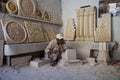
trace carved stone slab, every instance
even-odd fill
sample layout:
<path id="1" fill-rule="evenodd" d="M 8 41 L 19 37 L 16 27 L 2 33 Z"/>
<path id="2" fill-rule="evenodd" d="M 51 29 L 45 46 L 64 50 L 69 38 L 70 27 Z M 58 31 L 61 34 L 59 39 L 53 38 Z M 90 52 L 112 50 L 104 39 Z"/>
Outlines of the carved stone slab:
<path id="1" fill-rule="evenodd" d="M 102 42 L 103 40 L 103 42 L 107 41 L 111 41 L 111 14 L 109 13 L 105 13 L 107 14 L 103 14 L 101 20 L 100 18 L 100 22 L 98 28 L 96 28 L 95 35 L 95 41 L 99 41 Z"/>
<path id="2" fill-rule="evenodd" d="M 23 66 L 28 65 L 32 57 L 33 56 L 25 56 L 21 57 L 16 57 L 11 59 L 11 66 L 16 66 L 20 67 Z"/>
<path id="3" fill-rule="evenodd" d="M 76 10 L 77 18 L 77 31 L 76 40 L 81 41 L 94 41 L 94 30 L 96 26 L 95 23 L 96 25 L 96 8 L 94 7 L 87 7 L 85 8 L 81 8 Z"/>
<path id="4" fill-rule="evenodd" d="M 36 12 L 35 1 L 33 0 L 19 0 L 19 4 L 18 11 L 19 9 L 18 14 L 18 15 L 28 17 L 35 18 L 36 13 L 34 12 Z"/>
<path id="5" fill-rule="evenodd" d="M 4 41 L 2 40 L 0 40 L 0 66 L 4 65 L 3 64 L 3 49 L 4 45 L 3 47 Z"/>
<path id="6" fill-rule="evenodd" d="M 65 32 L 65 40 L 73 40 L 74 36 L 74 30 L 75 32 L 74 28 L 73 19 L 71 18 L 69 18 L 67 24 Z"/>
<path id="7" fill-rule="evenodd" d="M 76 60 L 76 49 L 66 49 L 65 53 L 62 54 L 62 59 L 69 60 Z"/>
<path id="8" fill-rule="evenodd" d="M 29 21 L 25 21 L 27 22 L 23 22 L 25 23 L 25 27 L 27 31 L 28 37 L 28 42 L 39 42 L 44 41 L 44 37 L 42 28 L 40 23 L 31 22 Z"/>

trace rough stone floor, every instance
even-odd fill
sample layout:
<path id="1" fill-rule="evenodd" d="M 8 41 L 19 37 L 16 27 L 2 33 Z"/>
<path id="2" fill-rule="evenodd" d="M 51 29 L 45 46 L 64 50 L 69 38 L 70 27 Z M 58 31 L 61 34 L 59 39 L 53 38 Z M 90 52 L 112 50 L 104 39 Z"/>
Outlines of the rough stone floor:
<path id="1" fill-rule="evenodd" d="M 110 66 L 112 65 L 106 66 L 108 65 L 104 65 L 100 64 L 102 65 L 91 66 L 88 64 L 80 65 L 82 64 L 77 64 L 65 66 L 59 67 L 61 66 L 52 67 L 48 64 L 44 65 L 38 68 L 33 68 L 35 67 L 28 66 L 17 68 L 5 66 L 0 68 L 0 80 L 120 80 L 120 67 L 116 66 Z"/>

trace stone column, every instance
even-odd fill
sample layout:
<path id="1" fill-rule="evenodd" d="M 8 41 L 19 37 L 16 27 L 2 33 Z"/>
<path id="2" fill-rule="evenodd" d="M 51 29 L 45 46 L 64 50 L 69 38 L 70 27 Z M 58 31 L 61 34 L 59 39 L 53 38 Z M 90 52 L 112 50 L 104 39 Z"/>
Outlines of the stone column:
<path id="1" fill-rule="evenodd" d="M 96 22 L 96 16 L 95 18 L 96 13 L 95 15 L 96 11 L 94 7 L 90 7 L 89 10 L 90 10 L 89 17 L 89 35 L 90 41 L 94 41 L 94 31 L 96 24 L 95 26 Z"/>
<path id="2" fill-rule="evenodd" d="M 84 40 L 87 41 L 89 40 L 89 8 L 85 8 L 84 19 Z"/>
<path id="3" fill-rule="evenodd" d="M 84 35 L 84 8 L 81 8 L 76 11 L 77 15 L 77 35 L 76 40 L 81 41 L 83 41 Z"/>

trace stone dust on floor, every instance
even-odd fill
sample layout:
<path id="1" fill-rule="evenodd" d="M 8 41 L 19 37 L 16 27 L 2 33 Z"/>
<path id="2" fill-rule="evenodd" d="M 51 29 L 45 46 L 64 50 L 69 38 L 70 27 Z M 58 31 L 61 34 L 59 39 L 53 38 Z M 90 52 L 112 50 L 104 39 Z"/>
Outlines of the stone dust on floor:
<path id="1" fill-rule="evenodd" d="M 101 64 L 99 65 L 93 66 L 89 66 L 89 64 L 85 64 L 83 65 L 79 64 L 75 65 L 59 66 L 57 66 L 53 67 L 48 64 L 47 64 L 45 65 L 44 65 L 38 68 L 33 67 L 29 66 L 22 67 L 18 68 L 6 66 L 0 68 L 0 80 L 120 80 L 120 67 L 114 66 L 108 65 L 110 66 Z"/>

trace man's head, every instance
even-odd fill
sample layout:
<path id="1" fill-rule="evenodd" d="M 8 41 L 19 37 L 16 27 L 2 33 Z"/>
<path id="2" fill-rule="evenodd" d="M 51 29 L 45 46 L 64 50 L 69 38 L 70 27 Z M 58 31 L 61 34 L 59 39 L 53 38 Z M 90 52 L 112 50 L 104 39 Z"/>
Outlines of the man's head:
<path id="1" fill-rule="evenodd" d="M 61 35 L 60 33 L 56 35 L 57 44 L 59 45 L 60 44 L 64 44 L 65 42 L 63 37 L 62 34 Z"/>

